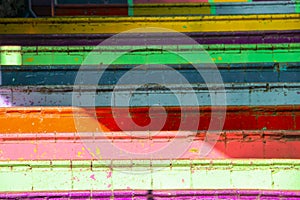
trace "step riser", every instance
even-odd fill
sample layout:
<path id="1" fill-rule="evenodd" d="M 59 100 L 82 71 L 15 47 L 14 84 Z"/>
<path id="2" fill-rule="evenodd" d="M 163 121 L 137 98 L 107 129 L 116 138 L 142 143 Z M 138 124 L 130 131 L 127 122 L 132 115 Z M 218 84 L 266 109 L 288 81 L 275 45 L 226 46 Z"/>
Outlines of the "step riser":
<path id="1" fill-rule="evenodd" d="M 21 161 L 1 162 L 1 172 L 0 177 L 2 181 L 1 192 L 24 191 L 46 191 L 69 190 L 115 190 L 127 188 L 135 190 L 148 188 L 154 190 L 195 189 L 253 189 L 268 190 L 272 189 L 279 190 L 300 190 L 300 174 L 299 161 L 295 160 L 245 160 L 237 161 L 229 160 L 217 161 L 219 160 L 195 161 L 186 160 L 178 161 L 168 161 L 158 161 L 152 160 L 152 166 L 149 161 L 108 161 Z M 137 164 L 133 167 L 133 163 Z"/>
<path id="2" fill-rule="evenodd" d="M 166 200 L 172 198 L 180 198 L 219 199 L 227 199 L 238 200 L 242 198 L 253 199 L 271 199 L 278 200 L 284 198 L 295 199 L 300 197 L 299 192 L 293 191 L 287 191 L 275 190 L 271 191 L 259 190 L 173 190 L 169 191 L 165 190 L 163 191 L 153 191 L 151 196 L 154 198 L 158 198 L 161 200 Z M 0 193 L 0 198 L 16 199 L 17 198 L 38 198 L 38 199 L 47 197 L 48 198 L 55 198 L 78 199 L 91 199 L 89 198 L 98 199 L 107 199 L 111 198 L 119 200 L 119 199 L 126 200 L 131 200 L 134 198 L 141 198 L 146 199 L 149 195 L 149 191 L 138 190 L 124 191 L 108 191 L 72 191 L 50 192 L 35 192 L 13 193 L 8 194 Z"/>
<path id="3" fill-rule="evenodd" d="M 296 8 L 298 5 L 293 2 L 269 2 L 257 3 L 259 2 L 244 3 L 236 4 L 238 3 L 225 4 L 221 4 L 217 3 L 212 5 L 206 4 L 181 3 L 177 4 L 151 4 L 150 5 L 148 1 L 147 4 L 123 5 L 117 5 L 119 4 L 111 5 L 108 4 L 104 5 L 98 5 L 94 4 L 90 5 L 79 4 L 75 5 L 70 4 L 68 5 L 64 5 L 60 4 L 55 7 L 55 16 L 76 16 L 80 15 L 107 16 L 162 16 L 185 15 L 230 15 L 263 14 L 290 14 L 298 12 Z M 39 8 L 34 7 L 35 10 Z M 36 11 L 39 13 L 39 10 Z"/>
<path id="4" fill-rule="evenodd" d="M 0 107 L 22 106 L 80 106 L 84 107 L 91 106 L 122 106 L 128 106 L 137 107 L 158 105 L 161 106 L 204 106 L 217 105 L 240 106 L 249 106 L 296 105 L 300 105 L 299 90 L 299 83 L 270 83 L 263 84 L 245 83 L 237 84 L 239 83 L 229 84 L 224 84 L 224 88 L 215 89 L 211 88 L 208 91 L 208 86 L 214 86 L 211 84 L 206 85 L 204 84 L 197 85 L 193 84 L 187 86 L 179 85 L 163 84 L 164 88 L 154 87 L 140 87 L 143 85 L 133 85 L 129 86 L 123 85 L 118 85 L 118 88 L 114 90 L 114 85 L 102 85 L 98 87 L 93 85 L 89 86 L 81 86 L 81 88 L 70 86 L 42 86 L 6 87 L 2 86 L 0 90 Z M 223 101 L 213 102 L 217 98 L 225 98 Z M 136 90 L 133 88 L 140 88 L 140 90 Z M 215 95 L 211 97 L 212 91 Z M 226 91 L 226 98 L 224 95 Z"/>
<path id="5" fill-rule="evenodd" d="M 149 146 L 169 147 L 174 140 L 178 140 L 178 142 L 185 142 L 190 141 L 188 147 L 178 154 L 176 159 L 192 159 L 205 158 L 214 159 L 239 158 L 243 159 L 247 158 L 282 159 L 300 159 L 299 151 L 300 151 L 300 131 L 245 131 L 231 131 L 221 132 L 216 143 L 208 154 L 199 154 L 202 150 L 206 134 L 205 132 L 199 132 L 197 136 L 184 137 L 185 133 L 183 132 L 178 133 L 169 131 L 160 133 L 151 137 L 151 141 L 149 141 L 149 132 L 142 138 L 143 132 L 131 132 L 132 136 L 127 132 L 106 132 L 105 135 L 98 133 L 43 133 L 30 134 L 28 133 L 13 133 L 0 135 L 0 147 L 1 153 L 0 160 L 51 160 L 55 159 L 64 160 L 77 160 L 104 159 L 136 158 L 134 159 L 149 157 L 144 151 Z M 143 152 L 142 155 L 121 156 L 122 151 L 133 152 Z M 115 144 L 115 148 L 121 151 L 114 155 L 114 148 L 106 149 L 103 144 Z M 170 159 L 170 155 L 160 155 L 161 159 Z M 98 151 L 90 150 L 92 146 L 98 146 Z M 138 146 L 139 150 L 132 147 Z M 176 139 L 172 139 L 177 135 Z M 135 138 L 139 135 L 139 139 Z"/>
<path id="6" fill-rule="evenodd" d="M 222 16 L 188 17 L 149 17 L 146 21 L 144 17 L 130 18 L 61 18 L 57 18 L 45 19 L 41 18 L 31 19 L 15 19 L 3 18 L 0 22 L 0 34 L 58 34 L 83 34 L 102 33 L 106 34 L 117 33 L 137 28 L 154 27 L 166 28 L 180 32 L 213 32 L 236 31 L 246 31 L 291 30 L 299 30 L 299 14 L 279 14 L 277 15 L 259 15 L 237 16 Z M 88 24 L 86 24 L 86 19 L 90 20 Z"/>
<path id="7" fill-rule="evenodd" d="M 262 83 L 283 82 L 300 82 L 300 63 L 265 63 L 249 64 L 232 64 L 224 65 L 218 64 L 217 67 L 224 83 L 253 83 L 258 82 Z M 0 69 L 2 76 L 2 85 L 5 86 L 30 85 L 74 85 L 77 74 L 78 75 L 80 66 L 2 66 Z M 95 77 L 101 72 L 103 73 L 101 78 L 97 84 L 110 85 L 117 84 L 121 77 L 127 73 L 133 73 L 129 70 L 134 70 L 135 75 L 140 75 L 140 77 L 146 77 L 155 74 L 159 75 L 164 74 L 167 76 L 171 73 L 170 70 L 164 69 L 159 66 L 150 66 L 146 71 L 139 69 L 137 65 L 127 66 L 129 65 L 119 65 L 108 67 L 105 71 L 97 69 L 92 65 L 88 71 L 81 70 L 80 73 L 89 73 Z M 195 83 L 205 83 L 202 76 L 211 76 L 213 70 L 206 69 L 204 67 L 198 71 L 191 65 L 171 65 L 170 67 L 185 78 L 185 80 L 192 84 Z M 180 84 L 181 80 L 175 79 L 168 81 L 169 84 Z"/>
<path id="8" fill-rule="evenodd" d="M 20 47 L 14 46 L 15 49 L 8 49 L 6 46 L 2 47 L 0 65 L 30 65 L 91 65 L 129 65 L 162 64 L 167 65 L 192 64 L 205 64 L 209 63 L 222 64 L 240 64 L 251 63 L 256 64 L 264 62 L 267 63 L 287 63 L 300 62 L 300 58 L 299 43 L 295 44 L 281 44 L 265 45 L 261 44 L 253 45 L 237 45 L 231 46 L 217 45 L 213 46 L 207 45 L 202 47 L 197 45 L 189 46 L 166 46 L 147 46 L 143 47 L 137 46 L 129 46 L 118 48 L 113 46 L 97 47 L 90 46 L 80 47 L 71 47 L 66 46 L 60 47 Z"/>
<path id="9" fill-rule="evenodd" d="M 214 125 L 210 127 L 210 130 L 222 130 L 222 118 L 224 122 L 223 130 L 300 130 L 300 114 L 298 106 L 270 106 L 252 107 L 234 106 L 228 108 L 226 114 L 217 110 L 213 114 L 219 118 L 212 117 L 210 107 L 203 108 L 193 107 L 176 107 L 167 108 L 167 115 L 159 108 L 152 110 L 151 119 L 155 121 L 150 124 L 149 112 L 149 108 L 132 108 L 129 114 L 127 108 L 115 108 L 113 115 L 111 108 L 97 108 L 95 113 L 90 109 L 74 109 L 65 107 L 17 108 L 2 108 L 0 118 L 1 125 L 0 129 L 0 133 L 48 133 L 59 132 L 64 133 L 73 132 L 77 132 L 74 120 L 74 115 L 77 120 L 76 125 L 82 123 L 99 125 L 104 131 L 146 131 L 151 130 L 155 131 L 160 130 L 170 131 L 175 130 L 195 131 L 199 123 L 198 130 L 208 130 L 212 118 Z M 88 132 L 95 131 L 92 126 L 86 126 L 89 127 L 84 132 Z M 97 119 L 92 116 L 96 115 Z M 164 124 L 158 123 L 163 121 Z M 182 113 L 179 112 L 182 108 Z"/>
<path id="10" fill-rule="evenodd" d="M 293 31 L 268 31 L 260 32 L 262 31 L 250 32 L 222 32 L 216 33 L 212 32 L 202 33 L 204 32 L 185 33 L 185 35 L 193 39 L 200 44 L 259 44 L 282 43 L 300 43 L 300 33 L 297 29 Z M 57 35 L 46 34 L 44 35 L 25 34 L 11 35 L 0 35 L 0 45 L 9 45 L 32 46 L 63 46 L 80 45 L 84 46 L 91 45 L 98 45 L 105 40 L 113 36 L 112 34 L 98 34 L 83 34 L 63 35 L 65 34 Z M 161 43 L 181 45 L 186 43 L 177 35 L 172 37 L 172 42 L 164 41 L 158 38 L 162 38 L 167 37 L 161 34 L 145 33 L 149 41 L 153 41 L 148 43 L 153 45 Z M 140 37 L 136 36 L 131 36 L 134 38 L 129 41 L 124 41 L 123 44 L 132 45 L 132 44 L 141 45 L 145 45 L 144 41 L 136 40 Z M 135 43 L 131 42 L 135 39 Z"/>

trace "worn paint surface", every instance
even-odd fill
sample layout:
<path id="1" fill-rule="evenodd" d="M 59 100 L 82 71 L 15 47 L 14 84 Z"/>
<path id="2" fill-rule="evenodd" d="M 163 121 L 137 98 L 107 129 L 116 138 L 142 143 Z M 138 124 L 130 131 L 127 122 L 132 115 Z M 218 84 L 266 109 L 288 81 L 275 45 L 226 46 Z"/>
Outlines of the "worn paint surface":
<path id="1" fill-rule="evenodd" d="M 115 108 L 116 113 L 112 114 L 112 108 L 96 108 L 97 120 L 92 116 L 94 109 L 83 108 L 61 107 L 33 107 L 31 108 L 21 107 L 1 108 L 0 117 L 1 124 L 0 133 L 44 133 L 63 132 L 61 133 L 76 132 L 74 117 L 83 118 L 84 121 L 88 116 L 91 124 L 98 120 L 104 131 L 121 131 L 115 122 L 116 120 L 124 122 L 124 124 L 131 124 L 125 122 L 133 119 L 137 123 L 141 125 L 147 125 L 149 122 L 149 107 L 139 107 L 131 109 L 129 117 L 126 108 Z M 299 106 L 255 106 L 251 107 L 245 106 L 228 106 L 224 126 L 224 130 L 300 130 L 299 123 L 300 118 Z M 178 130 L 181 122 L 180 130 L 189 130 L 189 125 L 200 112 L 200 121 L 198 130 L 208 130 L 208 126 L 211 118 L 211 109 L 209 105 L 208 107 L 186 107 L 184 111 L 179 107 L 166 107 L 168 116 L 163 131 Z M 162 119 L 165 113 L 158 108 L 153 117 Z M 135 127 L 128 126 L 123 130 L 134 131 L 139 131 L 134 129 Z M 154 127 L 145 127 L 149 130 L 158 130 Z M 218 107 L 221 112 L 226 108 Z M 181 118 L 180 111 L 183 113 Z"/>
<path id="2" fill-rule="evenodd" d="M 156 86 L 158 85 L 149 85 L 141 88 L 133 93 L 129 104 L 125 99 L 123 102 L 121 97 L 128 98 L 131 86 L 119 86 L 120 90 L 114 91 L 114 85 L 88 86 L 83 86 L 79 87 L 73 86 L 46 86 L 2 86 L 0 93 L 3 107 L 20 106 L 72 106 L 72 96 L 77 96 L 81 98 L 94 98 L 93 103 L 95 106 L 106 107 L 130 106 L 135 107 L 159 105 L 160 106 L 204 106 L 212 106 L 210 93 L 206 84 L 194 84 L 190 85 L 194 90 L 188 90 L 186 85 L 174 84 L 166 84 L 167 89 Z M 299 83 L 287 83 L 225 83 L 224 85 L 226 92 L 226 105 L 231 106 L 253 106 L 296 105 L 300 105 L 299 92 Z M 91 103 L 82 100 L 80 106 L 85 107 L 91 106 Z M 224 94 L 224 92 L 218 88 L 210 90 L 219 94 Z M 195 94 L 195 101 L 188 98 Z M 112 100 L 119 98 L 118 103 Z"/>
<path id="3" fill-rule="evenodd" d="M 0 162 L 1 168 L 1 180 L 0 187 L 2 192 L 23 191 L 38 191 L 69 190 L 115 190 L 127 188 L 134 189 L 140 189 L 147 188 L 155 190 L 186 189 L 257 189 L 266 190 L 270 189 L 285 190 L 300 190 L 300 168 L 299 160 L 234 160 L 226 159 L 224 160 L 183 160 L 173 161 L 151 160 L 110 161 L 112 160 L 84 161 L 12 161 Z M 137 173 L 144 168 L 152 171 L 140 171 L 143 173 Z"/>
<path id="4" fill-rule="evenodd" d="M 84 64 L 99 65 L 99 61 L 104 64 L 171 64 L 208 63 L 246 63 L 277 62 L 300 62 L 299 42 L 292 44 L 263 44 L 231 45 L 206 45 L 200 46 L 190 45 L 168 46 L 162 50 L 161 46 L 148 46 L 144 47 L 138 46 L 132 46 L 110 47 L 104 46 L 98 47 L 86 46 L 84 47 L 80 46 L 70 47 L 66 46 L 58 47 L 22 47 L 22 51 L 20 51 L 22 58 L 22 65 L 80 65 L 88 55 L 88 59 Z M 0 52 L 3 57 L 9 56 L 12 51 L 6 50 Z M 107 57 L 115 57 L 116 55 L 118 59 L 111 63 Z M 4 61 L 0 60 L 2 65 L 7 65 Z M 185 58 L 180 57 L 178 54 L 184 54 Z M 188 57 L 188 61 L 184 59 Z"/>
<path id="5" fill-rule="evenodd" d="M 216 65 L 224 83 L 267 83 L 300 82 L 300 63 L 277 63 L 238 63 L 218 64 Z M 80 66 L 76 65 L 69 66 L 67 65 L 42 66 L 38 65 L 28 66 L 20 66 L 4 65 L 1 67 L 2 77 L 2 85 L 8 86 L 45 85 L 64 85 L 69 86 L 74 84 Z M 97 74 L 99 71 L 103 71 L 103 77 L 98 81 L 98 85 L 112 85 L 117 84 L 121 77 L 136 67 L 135 73 L 138 73 L 142 76 L 146 76 L 154 73 L 159 74 L 168 73 L 169 70 L 157 65 L 147 66 L 147 70 L 136 68 L 138 65 L 112 65 L 105 70 L 99 66 L 91 65 L 85 73 Z M 193 65 L 184 64 L 180 65 L 167 65 L 182 75 L 191 84 L 201 84 L 205 83 L 203 78 L 197 71 Z M 213 71 L 209 65 L 202 64 L 198 70 L 203 74 L 208 74 Z M 172 80 L 174 84 L 178 84 L 181 82 L 177 80 Z M 170 80 L 168 84 L 172 84 Z"/>
<path id="6" fill-rule="evenodd" d="M 274 14 L 293 13 L 297 13 L 295 9 L 298 5 L 298 3 L 294 2 L 275 1 L 271 2 L 259 2 L 237 3 L 230 3 L 227 1 L 221 3 L 216 2 L 216 3 L 202 4 L 198 3 L 178 3 L 172 2 L 172 4 L 154 4 L 156 3 L 148 4 L 135 4 L 133 7 L 134 16 L 146 16 L 183 15 L 225 15 L 258 14 Z"/>
<path id="7" fill-rule="evenodd" d="M 267 199 L 271 198 L 275 200 L 283 199 L 288 198 L 290 199 L 295 198 L 299 198 L 299 191 L 271 190 L 216 190 L 173 190 L 153 191 L 133 190 L 128 189 L 128 191 L 120 191 L 116 190 L 112 191 L 77 191 L 45 192 L 34 192 L 12 193 L 0 193 L 0 198 L 7 198 L 11 199 L 18 198 L 24 198 L 39 199 L 44 197 L 53 198 L 79 199 L 77 198 L 86 199 L 91 198 L 96 199 L 109 198 L 126 200 L 139 199 L 144 199 L 149 197 L 149 192 L 152 197 L 164 200 L 165 199 L 176 198 L 180 197 L 191 198 L 196 198 L 205 199 L 209 198 L 216 199 L 231 199 L 236 200 L 241 199 Z"/>
<path id="8" fill-rule="evenodd" d="M 117 33 L 130 30 L 135 28 L 152 27 L 157 27 L 169 29 L 181 32 L 207 32 L 242 31 L 293 30 L 299 30 L 299 14 L 277 14 L 275 15 L 257 15 L 235 16 L 207 16 L 175 17 L 146 17 L 102 18 L 47 18 L 25 19 L 14 19 L 4 18 L 0 19 L 0 34 L 70 34 L 113 33 Z M 282 24 L 286 24 L 283 27 Z"/>
<path id="9" fill-rule="evenodd" d="M 300 43 L 300 30 L 288 30 L 286 31 L 257 31 L 235 32 L 198 32 L 184 33 L 188 36 L 200 44 L 262 44 L 289 43 Z M 113 36 L 112 34 L 74 34 L 70 35 L 66 34 L 57 35 L 49 34 L 20 34 L 16 35 L 0 35 L 0 44 L 3 45 L 37 46 L 63 46 L 67 45 L 71 46 L 76 45 L 86 46 L 91 45 L 98 45 L 105 40 Z M 155 38 L 161 38 L 172 37 L 172 45 L 184 45 L 184 41 L 178 35 L 163 33 L 144 33 L 144 37 L 148 37 L 148 44 L 160 44 L 163 42 L 168 46 L 168 41 L 159 40 L 158 42 Z M 140 37 L 140 34 L 129 34 L 121 43 L 125 45 L 145 45 L 145 43 L 136 39 Z"/>
<path id="10" fill-rule="evenodd" d="M 250 0 L 246 1 L 239 0 L 233 1 L 224 0 L 215 1 L 211 0 L 205 1 L 162 1 L 149 1 L 141 0 L 135 1 L 131 0 L 115 1 L 95 1 L 75 2 L 77 1 L 63 2 L 55 1 L 55 3 L 52 10 L 50 2 L 44 1 L 37 1 L 33 0 L 32 3 L 33 10 L 37 16 L 118 16 L 161 16 L 168 15 L 166 16 L 187 15 L 223 15 L 246 14 L 272 14 L 295 13 L 299 13 L 299 3 L 296 1 L 254 1 Z"/>
<path id="11" fill-rule="evenodd" d="M 185 140 L 188 133 L 184 131 L 178 133 L 175 131 L 162 131 L 157 135 L 150 136 L 152 132 L 148 132 L 144 139 L 139 139 L 132 135 L 142 136 L 144 132 L 133 132 L 131 136 L 126 133 L 118 132 L 105 132 L 105 136 L 95 133 L 86 133 L 84 137 L 84 142 L 81 140 L 82 136 L 75 132 L 61 133 L 57 132 L 49 133 L 0 133 L 0 160 L 4 161 L 15 160 L 80 160 L 117 159 L 118 155 L 102 153 L 103 148 L 100 144 L 111 143 L 118 143 L 121 151 L 139 152 L 147 148 L 148 145 L 154 146 L 165 147 L 169 145 L 175 140 Z M 191 159 L 196 160 L 200 158 L 211 159 L 244 159 L 248 158 L 281 159 L 300 159 L 300 142 L 299 131 L 277 130 L 244 130 L 242 131 L 239 130 L 235 131 L 222 131 L 222 132 L 211 152 L 206 155 L 200 156 L 201 147 L 205 144 L 206 131 L 199 131 L 195 138 L 190 138 L 190 146 L 178 156 L 178 159 Z M 88 142 L 97 144 L 96 151 L 93 152 L 90 148 L 85 146 Z M 161 159 L 165 159 L 169 160 L 169 156 L 161 156 Z"/>
<path id="12" fill-rule="evenodd" d="M 299 12 L 298 1 L 260 2 L 239 0 L 228 3 L 223 0 L 209 1 L 203 4 L 193 0 L 186 1 L 122 0 L 111 1 L 106 6 L 80 5 L 69 13 L 70 0 L 59 0 L 56 15 L 67 15 L 72 14 L 141 16 L 161 14 L 166 17 L 50 18 L 28 19 L 0 19 L 0 63 L 1 67 L 0 110 L 0 198 L 34 197 L 59 198 L 86 198 L 97 197 L 118 199 L 143 197 L 146 188 L 154 190 L 153 195 L 164 198 L 182 195 L 187 197 L 236 199 L 241 198 L 299 198 L 300 184 L 300 140 L 299 55 L 299 14 L 286 14 Z M 181 43 L 181 38 L 174 38 L 173 50 L 183 52 L 195 63 L 215 62 L 223 78 L 228 99 L 224 127 L 213 150 L 207 156 L 199 158 L 199 148 L 204 147 L 212 110 L 209 93 L 200 76 L 196 76 L 186 61 L 169 52 L 156 52 L 154 46 L 134 42 L 140 33 L 126 37 L 120 47 L 110 46 L 93 56 L 104 59 L 117 51 L 128 51 L 130 45 L 141 45 L 149 50 L 125 54 L 114 63 L 113 69 L 107 70 L 106 79 L 99 82 L 99 86 L 73 87 L 74 79 L 79 66 L 95 45 L 114 34 L 130 29 L 149 26 L 158 26 L 186 33 L 205 47 L 212 59 L 208 61 L 193 53 L 193 48 Z M 150 85 L 137 91 L 132 100 L 130 113 L 124 112 L 125 101 L 120 104 L 111 104 L 113 86 L 125 72 L 137 64 L 171 64 L 191 82 L 201 106 L 190 104 L 182 107 L 169 91 Z M 179 128 L 182 140 L 190 139 L 191 145 L 176 161 L 162 155 L 160 160 L 117 160 L 122 151 L 104 155 L 100 145 L 93 155 L 85 142 L 118 143 L 122 150 L 136 153 L 151 145 L 155 148 L 170 144 Z M 89 97 L 96 95 L 96 118 L 93 118 L 88 104 L 82 104 L 83 108 L 72 108 L 72 92 Z M 104 136 L 88 131 L 78 134 L 74 120 L 74 109 L 77 119 L 81 119 L 87 124 L 98 124 L 105 132 Z M 149 108 L 154 103 L 166 107 L 167 119 L 162 129 L 155 126 L 146 127 L 152 119 L 163 120 L 163 114 L 159 108 L 152 108 L 155 112 L 150 116 Z M 179 94 L 181 98 L 189 98 L 183 84 L 167 85 Z M 199 118 L 198 134 L 191 140 L 189 130 L 190 124 Z M 144 127 L 146 131 L 139 131 L 130 125 L 131 120 Z M 167 17 L 166 15 L 184 15 L 218 15 L 214 16 L 183 16 Z M 120 95 L 126 96 L 129 90 L 125 84 Z M 114 117 L 110 105 L 118 107 Z M 125 124 L 125 128 L 117 125 L 116 121 Z M 6 47 L 2 45 L 18 45 L 14 47 Z M 156 130 L 161 130 L 159 134 L 154 134 Z M 146 136 L 142 139 L 133 136 Z M 156 69 L 157 74 L 164 71 Z M 131 131 L 132 135 L 128 135 L 126 131 Z M 221 112 L 224 107 L 217 107 Z"/>

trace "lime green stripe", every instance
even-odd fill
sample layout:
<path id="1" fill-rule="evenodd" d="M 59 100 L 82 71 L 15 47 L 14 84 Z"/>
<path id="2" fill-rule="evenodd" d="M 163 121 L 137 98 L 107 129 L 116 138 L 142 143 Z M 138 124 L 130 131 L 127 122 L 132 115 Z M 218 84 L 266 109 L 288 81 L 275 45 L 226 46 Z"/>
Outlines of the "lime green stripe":
<path id="1" fill-rule="evenodd" d="M 207 52 L 201 50 L 200 46 L 191 46 L 183 45 L 179 47 L 177 46 L 169 46 L 164 48 L 164 51 L 161 51 L 161 47 L 157 46 L 138 47 L 128 46 L 117 47 L 111 46 L 101 47 L 101 52 L 90 52 L 95 48 L 91 46 L 81 47 L 70 47 L 66 46 L 58 47 L 22 47 L 22 51 L 17 52 L 22 55 L 22 65 L 80 65 L 88 55 L 89 59 L 86 64 L 97 64 L 101 63 L 106 64 L 112 64 L 108 62 L 109 58 L 114 58 L 120 56 L 113 64 L 175 64 L 198 63 L 209 63 L 213 62 L 218 63 L 241 63 L 264 62 L 300 62 L 300 44 L 261 44 L 259 45 L 203 45 L 203 48 L 207 50 Z M 144 50 L 144 51 L 129 52 L 136 48 Z M 1 65 L 8 65 L 2 61 Z M 185 59 L 181 58 L 184 54 Z M 158 49 L 159 51 L 152 51 Z"/>
<path id="2" fill-rule="evenodd" d="M 17 191 L 31 191 L 76 190 L 101 190 L 132 189 L 205 189 L 269 189 L 292 190 L 300 190 L 300 160 L 256 160 L 248 159 L 246 160 L 193 160 L 167 161 L 158 161 L 152 160 L 150 165 L 150 161 L 63 161 L 18 161 L 0 162 L 0 191 L 6 192 Z"/>
<path id="3" fill-rule="evenodd" d="M 224 44 L 202 45 L 167 45 L 162 48 L 165 50 L 169 50 L 173 51 L 178 50 L 194 49 L 199 50 L 203 49 L 208 50 L 234 50 L 238 51 L 247 50 L 261 50 L 259 49 L 268 50 L 285 50 L 289 51 L 291 49 L 300 49 L 300 43 L 282 43 L 278 44 Z M 23 46 L 21 51 L 36 51 L 34 52 L 41 51 L 67 51 L 65 52 L 72 51 L 90 51 L 97 48 L 102 50 L 109 51 L 120 51 L 118 50 L 126 51 L 138 48 L 141 49 L 162 49 L 161 45 L 134 46 L 127 46 L 101 46 L 97 47 L 93 46 L 40 46 Z"/>
<path id="4" fill-rule="evenodd" d="M 128 16 L 133 16 L 134 14 L 133 4 L 133 0 L 128 0 Z"/>
<path id="5" fill-rule="evenodd" d="M 173 53 L 160 53 L 144 54 L 140 53 L 132 54 L 126 54 L 114 62 L 113 64 L 178 64 L 197 63 L 208 63 L 212 62 L 219 63 L 241 63 L 264 62 L 300 62 L 300 52 L 284 52 L 280 53 L 264 52 L 249 52 L 245 51 L 241 53 L 231 53 L 209 52 L 209 56 L 212 58 L 208 62 L 206 54 L 184 54 L 188 59 L 188 61 L 178 58 L 180 57 Z M 111 64 L 113 63 L 107 63 L 106 61 L 109 56 L 114 56 L 111 54 L 105 54 L 82 52 L 77 52 L 75 53 L 66 54 L 62 53 L 41 53 L 37 55 L 33 53 L 27 53 L 23 54 L 22 61 L 22 65 L 76 65 L 81 64 L 88 55 L 89 53 L 89 59 L 95 58 L 93 60 L 89 60 L 86 64 L 97 64 L 101 63 L 106 64 Z M 201 58 L 205 60 L 201 60 Z"/>

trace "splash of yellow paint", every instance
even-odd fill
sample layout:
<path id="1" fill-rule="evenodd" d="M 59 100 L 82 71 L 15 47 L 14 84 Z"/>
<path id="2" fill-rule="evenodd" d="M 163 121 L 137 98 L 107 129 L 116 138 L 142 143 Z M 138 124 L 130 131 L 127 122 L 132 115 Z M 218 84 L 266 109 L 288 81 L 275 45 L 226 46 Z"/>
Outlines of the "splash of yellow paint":
<path id="1" fill-rule="evenodd" d="M 200 151 L 196 148 L 191 148 L 189 151 L 189 152 L 194 153 L 198 153 Z"/>
<path id="2" fill-rule="evenodd" d="M 99 148 L 97 146 L 96 148 L 96 154 L 99 155 L 101 154 L 99 153 L 101 153 Z"/>

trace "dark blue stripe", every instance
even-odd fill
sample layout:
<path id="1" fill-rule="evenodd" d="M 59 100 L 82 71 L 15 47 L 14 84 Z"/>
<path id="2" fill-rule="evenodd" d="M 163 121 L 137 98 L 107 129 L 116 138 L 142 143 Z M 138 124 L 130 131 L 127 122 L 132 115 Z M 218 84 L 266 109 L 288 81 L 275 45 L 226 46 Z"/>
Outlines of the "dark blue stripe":
<path id="1" fill-rule="evenodd" d="M 250 64 L 221 64 L 217 65 L 224 82 L 225 83 L 240 83 L 263 82 L 300 82 L 300 63 L 252 63 Z M 20 85 L 73 85 L 80 66 L 1 66 L 2 78 L 2 85 L 13 85 L 11 86 Z M 209 69 L 204 66 L 201 68 L 201 76 L 193 66 L 189 65 L 173 65 L 172 67 L 180 73 L 191 83 L 204 83 L 202 76 L 210 76 L 211 72 Z M 98 84 L 116 84 L 123 75 L 135 66 L 123 65 L 117 66 L 110 66 L 103 74 Z M 141 77 L 151 73 L 156 73 L 159 75 L 165 71 L 154 67 L 147 70 L 138 71 L 137 73 L 141 73 Z M 96 73 L 91 73 L 92 78 L 98 78 Z M 168 83 L 181 84 L 176 80 Z M 96 70 L 95 67 L 91 66 L 91 71 Z"/>

